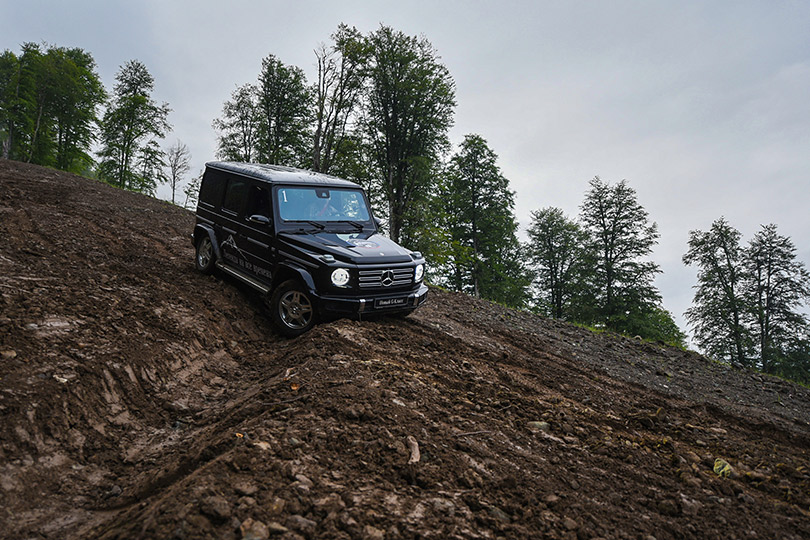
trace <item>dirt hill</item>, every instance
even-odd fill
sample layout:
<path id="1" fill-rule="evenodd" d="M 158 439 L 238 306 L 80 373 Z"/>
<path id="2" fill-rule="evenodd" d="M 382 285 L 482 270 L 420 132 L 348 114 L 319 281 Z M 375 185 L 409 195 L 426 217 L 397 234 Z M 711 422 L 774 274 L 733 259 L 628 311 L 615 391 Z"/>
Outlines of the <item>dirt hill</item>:
<path id="1" fill-rule="evenodd" d="M 300 338 L 285 340 L 274 331 L 257 296 L 229 279 L 195 273 L 190 238 L 194 215 L 163 202 L 48 169 L 0 160 L 0 533 L 2 538 L 564 538 L 810 538 L 810 390 L 781 380 L 716 364 L 697 354 L 586 330 L 434 289 L 429 304 L 406 320 L 338 321 L 321 325 Z M 731 465 L 720 475 L 713 471 L 718 458 Z"/>

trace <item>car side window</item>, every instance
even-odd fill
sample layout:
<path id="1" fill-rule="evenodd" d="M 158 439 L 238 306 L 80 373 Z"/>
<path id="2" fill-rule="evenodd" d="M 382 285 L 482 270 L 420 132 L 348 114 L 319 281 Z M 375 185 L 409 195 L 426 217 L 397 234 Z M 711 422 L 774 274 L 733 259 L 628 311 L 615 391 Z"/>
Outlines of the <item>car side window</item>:
<path id="1" fill-rule="evenodd" d="M 209 206 L 216 207 L 221 202 L 227 177 L 218 170 L 208 169 L 203 176 L 199 199 L 200 202 Z"/>
<path id="2" fill-rule="evenodd" d="M 263 187 L 254 185 L 249 188 L 248 197 L 247 209 L 245 213 L 247 216 L 256 215 L 264 216 L 270 218 L 271 216 L 271 210 L 269 194 L 268 190 Z"/>
<path id="3" fill-rule="evenodd" d="M 222 207 L 225 210 L 238 214 L 242 209 L 244 205 L 244 201 L 248 186 L 245 181 L 238 178 L 231 178 L 226 189 L 225 198 Z"/>

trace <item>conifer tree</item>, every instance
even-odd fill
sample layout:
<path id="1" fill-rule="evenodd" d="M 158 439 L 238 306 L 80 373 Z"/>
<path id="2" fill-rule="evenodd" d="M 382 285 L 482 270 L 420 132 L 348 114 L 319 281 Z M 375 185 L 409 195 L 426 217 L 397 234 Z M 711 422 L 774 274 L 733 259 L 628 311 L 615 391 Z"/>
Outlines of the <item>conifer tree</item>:
<path id="1" fill-rule="evenodd" d="M 808 319 L 799 309 L 810 299 L 810 275 L 802 263 L 796 260 L 796 249 L 790 238 L 778 234 L 776 224 L 763 225 L 749 244 L 745 254 L 749 282 L 746 294 L 750 299 L 753 316 L 760 367 L 766 373 L 774 373 L 785 356 L 790 344 L 807 332 Z"/>
<path id="2" fill-rule="evenodd" d="M 696 343 L 709 355 L 719 360 L 740 365 L 753 365 L 753 340 L 749 331 L 751 310 L 745 295 L 748 278 L 744 257 L 744 250 L 740 243 L 741 233 L 721 218 L 713 223 L 709 231 L 705 232 L 697 230 L 690 232 L 688 252 L 683 256 L 684 264 L 698 266 L 698 281 L 692 307 L 687 310 L 685 315 L 693 330 Z"/>
<path id="3" fill-rule="evenodd" d="M 169 127 L 167 117 L 170 110 L 167 104 L 158 105 L 151 96 L 154 86 L 154 79 L 143 64 L 135 59 L 126 63 L 117 74 L 113 95 L 102 122 L 102 130 L 99 175 L 102 179 L 114 185 L 136 191 L 153 194 L 157 184 L 163 180 L 164 154 L 156 141 L 164 139 Z"/>
<path id="4" fill-rule="evenodd" d="M 528 280 L 521 262 L 520 246 L 516 236 L 517 226 L 514 216 L 514 193 L 509 190 L 508 180 L 502 175 L 497 163 L 497 157 L 481 135 L 466 135 L 458 151 L 450 160 L 442 196 L 447 226 L 451 241 L 451 274 L 448 280 L 453 289 L 514 306 L 521 306 L 525 303 Z"/>
<path id="5" fill-rule="evenodd" d="M 649 223 L 647 211 L 637 202 L 635 191 L 624 180 L 612 186 L 596 176 L 590 183 L 590 188 L 581 207 L 581 220 L 589 238 L 589 249 L 595 256 L 594 268 L 591 277 L 591 285 L 595 298 L 595 322 L 605 324 L 609 329 L 626 333 L 643 335 L 643 321 L 661 303 L 661 296 L 653 282 L 656 274 L 661 272 L 658 265 L 645 259 L 651 252 L 658 239 L 657 224 Z"/>
<path id="6" fill-rule="evenodd" d="M 543 314 L 554 318 L 572 321 L 593 320 L 592 312 L 593 298 L 587 286 L 588 273 L 594 266 L 594 258 L 587 248 L 590 244 L 587 234 L 578 223 L 566 216 L 561 209 L 550 207 L 531 213 L 532 221 L 528 229 L 529 242 L 528 249 L 534 275 L 534 284 L 536 292 L 535 303 L 538 310 Z"/>

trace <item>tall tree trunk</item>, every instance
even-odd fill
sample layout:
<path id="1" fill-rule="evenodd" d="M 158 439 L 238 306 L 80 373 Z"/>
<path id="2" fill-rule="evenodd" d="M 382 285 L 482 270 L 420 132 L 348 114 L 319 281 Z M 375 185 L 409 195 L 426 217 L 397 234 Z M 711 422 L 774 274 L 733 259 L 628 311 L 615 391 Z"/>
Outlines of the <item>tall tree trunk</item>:
<path id="1" fill-rule="evenodd" d="M 30 145 L 28 159 L 27 157 L 27 162 L 30 163 L 32 159 L 35 147 L 40 126 L 43 109 L 43 105 L 40 105 L 37 117 L 35 128 Z"/>

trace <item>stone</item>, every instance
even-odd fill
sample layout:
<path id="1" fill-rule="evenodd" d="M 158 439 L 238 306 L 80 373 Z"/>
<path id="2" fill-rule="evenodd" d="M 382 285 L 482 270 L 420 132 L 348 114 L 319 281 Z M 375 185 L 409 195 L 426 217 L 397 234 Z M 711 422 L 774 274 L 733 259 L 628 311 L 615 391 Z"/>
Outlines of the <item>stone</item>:
<path id="1" fill-rule="evenodd" d="M 555 505 L 560 501 L 560 497 L 554 494 L 548 494 L 543 498 L 543 502 L 549 506 L 549 507 L 553 507 Z"/>
<path id="2" fill-rule="evenodd" d="M 506 522 L 511 522 L 511 517 L 505 512 L 501 509 L 495 506 L 491 506 L 487 508 L 487 512 L 493 517 L 499 520 Z"/>
<path id="3" fill-rule="evenodd" d="M 286 502 L 285 500 L 277 497 L 266 507 L 268 514 L 273 515 L 279 515 L 283 512 L 285 508 Z"/>
<path id="4" fill-rule="evenodd" d="M 570 531 L 576 530 L 579 526 L 579 524 L 573 519 L 569 517 L 565 517 L 562 523 L 565 528 Z"/>
<path id="5" fill-rule="evenodd" d="M 300 484 L 305 485 L 306 485 L 311 488 L 314 484 L 313 481 L 306 476 L 302 474 L 295 474 L 295 480 L 297 480 Z"/>
<path id="6" fill-rule="evenodd" d="M 377 528 L 370 525 L 366 525 L 364 529 L 364 538 L 368 540 L 384 540 L 385 536 L 385 532 L 382 530 Z"/>
<path id="7" fill-rule="evenodd" d="M 243 540 L 267 540 L 270 533 L 268 527 L 263 522 L 254 520 L 251 518 L 247 518 L 239 527 Z"/>
<path id="8" fill-rule="evenodd" d="M 540 421 L 532 421 L 527 424 L 527 426 L 531 431 L 538 432 L 550 432 L 550 425 L 548 422 Z"/>
<path id="9" fill-rule="evenodd" d="M 326 513 L 339 511 L 346 507 L 345 503 L 337 493 L 332 493 L 324 497 L 316 500 L 314 504 L 316 508 Z"/>
<path id="10" fill-rule="evenodd" d="M 200 511 L 207 516 L 222 520 L 229 518 L 231 515 L 231 510 L 229 502 L 224 498 L 220 496 L 208 496 L 200 503 Z"/>
<path id="11" fill-rule="evenodd" d="M 273 521 L 268 524 L 268 529 L 270 534 L 277 535 L 283 534 L 289 531 L 289 529 L 277 522 Z"/>
<path id="12" fill-rule="evenodd" d="M 259 490 L 258 486 L 252 482 L 248 481 L 239 481 L 234 483 L 232 487 L 239 494 L 245 496 L 251 496 L 256 494 Z"/>
<path id="13" fill-rule="evenodd" d="M 304 444 L 301 440 L 295 437 L 290 437 L 288 440 L 289 444 L 294 448 L 300 447 Z"/>
<path id="14" fill-rule="evenodd" d="M 286 525 L 288 528 L 296 530 L 305 534 L 306 535 L 310 535 L 314 533 L 317 526 L 317 523 L 300 515 L 290 515 L 286 521 Z"/>
<path id="15" fill-rule="evenodd" d="M 0 355 L 5 360 L 9 360 L 13 359 L 17 357 L 17 355 L 16 351 L 12 350 L 6 350 L 1 352 Z"/>

